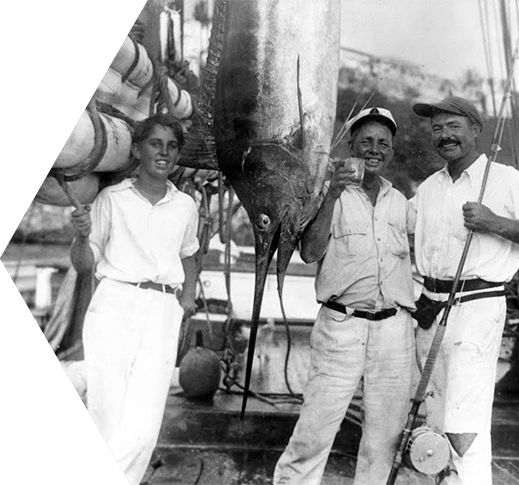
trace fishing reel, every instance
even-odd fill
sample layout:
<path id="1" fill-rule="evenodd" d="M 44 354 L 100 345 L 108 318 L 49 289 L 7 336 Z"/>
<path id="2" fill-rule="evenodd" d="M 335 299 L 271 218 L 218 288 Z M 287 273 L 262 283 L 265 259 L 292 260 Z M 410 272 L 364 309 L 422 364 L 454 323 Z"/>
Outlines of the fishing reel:
<path id="1" fill-rule="evenodd" d="M 450 454 L 450 447 L 446 437 L 435 432 L 424 424 L 412 430 L 404 456 L 403 462 L 405 466 L 421 473 L 429 475 L 436 475 L 445 469 L 448 465 Z"/>

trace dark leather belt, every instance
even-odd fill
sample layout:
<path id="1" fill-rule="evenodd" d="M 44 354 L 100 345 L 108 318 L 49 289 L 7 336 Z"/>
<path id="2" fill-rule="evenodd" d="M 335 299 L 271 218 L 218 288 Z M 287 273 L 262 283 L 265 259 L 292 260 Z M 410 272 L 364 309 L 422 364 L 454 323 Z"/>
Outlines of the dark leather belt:
<path id="1" fill-rule="evenodd" d="M 174 288 L 169 285 L 161 284 L 148 281 L 143 282 L 135 283 L 130 283 L 142 289 L 152 289 L 157 291 L 164 292 L 170 294 L 176 294 L 179 290 L 179 288 Z"/>
<path id="2" fill-rule="evenodd" d="M 376 312 L 371 312 L 359 310 L 355 310 L 352 312 L 348 312 L 345 305 L 333 301 L 329 301 L 323 304 L 323 305 L 333 310 L 359 318 L 375 321 L 386 319 L 393 316 L 397 313 L 397 310 L 394 308 L 387 309 Z"/>
<path id="3" fill-rule="evenodd" d="M 480 279 L 469 279 L 467 280 L 460 280 L 456 291 L 475 291 L 501 286 L 505 283 L 501 282 L 490 282 Z M 424 279 L 424 287 L 429 291 L 436 293 L 450 293 L 453 286 L 453 280 L 444 280 L 426 277 Z"/>

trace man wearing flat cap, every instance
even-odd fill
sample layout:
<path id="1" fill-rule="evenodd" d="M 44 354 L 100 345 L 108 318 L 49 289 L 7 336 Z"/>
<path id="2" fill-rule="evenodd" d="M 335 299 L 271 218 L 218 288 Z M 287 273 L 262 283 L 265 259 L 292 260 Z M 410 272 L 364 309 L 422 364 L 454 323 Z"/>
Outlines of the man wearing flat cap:
<path id="1" fill-rule="evenodd" d="M 317 261 L 316 297 L 321 307 L 310 338 L 311 348 L 309 376 L 304 391 L 304 405 L 290 441 L 275 469 L 274 485 L 316 485 L 320 483 L 330 450 L 352 398 L 362 381 L 364 421 L 354 480 L 355 485 L 385 484 L 410 404 L 412 370 L 415 357 L 413 322 L 409 312 L 415 310 L 407 228 L 415 222 L 409 219 L 408 200 L 380 175 L 392 158 L 397 127 L 391 112 L 383 108 L 367 108 L 355 116 L 346 127 L 350 135 L 349 145 L 352 156 L 362 160 L 366 168 L 361 186 L 351 185 L 352 173 L 345 165 L 337 164 L 318 214 L 303 233 L 301 256 L 306 263 Z"/>
<path id="2" fill-rule="evenodd" d="M 492 162 L 482 203 L 477 203 L 485 175 L 487 156 L 478 152 L 477 139 L 483 127 L 481 116 L 473 104 L 460 97 L 449 97 L 435 104 L 415 103 L 414 112 L 431 120 L 432 144 L 439 155 L 447 162 L 444 168 L 433 174 L 421 184 L 413 201 L 417 211 L 415 249 L 417 270 L 425 278 L 421 301 L 445 302 L 448 298 L 469 232 L 474 232 L 456 295 L 430 383 L 430 393 L 426 399 L 427 421 L 435 430 L 447 434 L 451 447 L 453 468 L 442 483 L 470 485 L 491 485 L 491 414 L 497 362 L 506 312 L 506 303 L 503 284 L 512 279 L 519 266 L 519 172 L 512 167 Z M 418 319 L 417 350 L 423 365 L 442 314 L 441 310 L 436 317 L 426 321 Z"/>

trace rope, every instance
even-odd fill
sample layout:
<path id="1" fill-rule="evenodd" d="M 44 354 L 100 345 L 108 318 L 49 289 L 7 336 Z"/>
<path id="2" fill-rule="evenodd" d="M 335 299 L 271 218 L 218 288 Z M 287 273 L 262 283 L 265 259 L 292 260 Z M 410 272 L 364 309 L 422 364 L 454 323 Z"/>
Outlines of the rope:
<path id="1" fill-rule="evenodd" d="M 223 205 L 224 195 L 224 180 L 222 172 L 218 172 L 218 204 L 219 226 L 219 230 L 220 242 L 224 243 L 224 209 Z"/>
<path id="2" fill-rule="evenodd" d="M 96 99 L 96 108 L 98 112 L 109 116 L 114 118 L 118 118 L 128 124 L 131 130 L 135 130 L 138 124 L 138 122 L 132 118 L 128 116 L 120 110 L 112 105 L 101 101 Z"/>
<path id="3" fill-rule="evenodd" d="M 225 281 L 228 301 L 229 307 L 231 304 L 231 244 L 232 240 L 231 237 L 231 233 L 232 225 L 231 227 L 232 212 L 234 191 L 229 187 L 228 194 L 228 199 L 227 216 L 226 225 L 225 248 L 225 263 L 224 267 Z"/>
<path id="4" fill-rule="evenodd" d="M 153 70 L 152 86 L 149 111 L 151 116 L 155 112 L 159 113 L 165 111 L 169 113 L 173 113 L 175 108 L 181 101 L 181 96 L 179 95 L 176 101 L 172 102 L 169 92 L 168 80 L 174 83 L 180 93 L 181 89 L 178 84 L 172 79 L 169 76 L 167 68 L 163 65 L 157 62 L 152 60 Z"/>
<path id="5" fill-rule="evenodd" d="M 287 347 L 284 364 L 284 375 L 285 383 L 290 394 L 301 402 L 304 400 L 301 397 L 295 394 L 292 389 L 289 381 L 288 372 L 288 366 L 291 349 L 291 335 L 288 321 L 285 310 L 282 296 L 281 291 L 278 292 L 279 298 L 280 306 L 283 318 L 286 333 L 287 343 Z"/>

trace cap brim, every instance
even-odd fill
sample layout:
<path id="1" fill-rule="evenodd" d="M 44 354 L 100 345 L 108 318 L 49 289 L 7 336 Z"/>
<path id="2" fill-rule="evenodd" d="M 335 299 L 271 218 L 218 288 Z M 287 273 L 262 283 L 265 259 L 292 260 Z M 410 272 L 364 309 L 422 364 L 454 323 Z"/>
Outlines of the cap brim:
<path id="1" fill-rule="evenodd" d="M 417 114 L 421 116 L 431 118 L 439 114 L 444 113 L 448 113 L 465 117 L 469 117 L 467 113 L 465 113 L 458 109 L 454 109 L 449 106 L 446 106 L 441 103 L 435 104 L 418 103 L 413 106 L 413 111 Z"/>
<path id="2" fill-rule="evenodd" d="M 427 117 L 431 117 L 440 110 L 435 106 L 430 104 L 422 103 L 418 103 L 413 106 L 413 111 L 420 116 Z"/>

